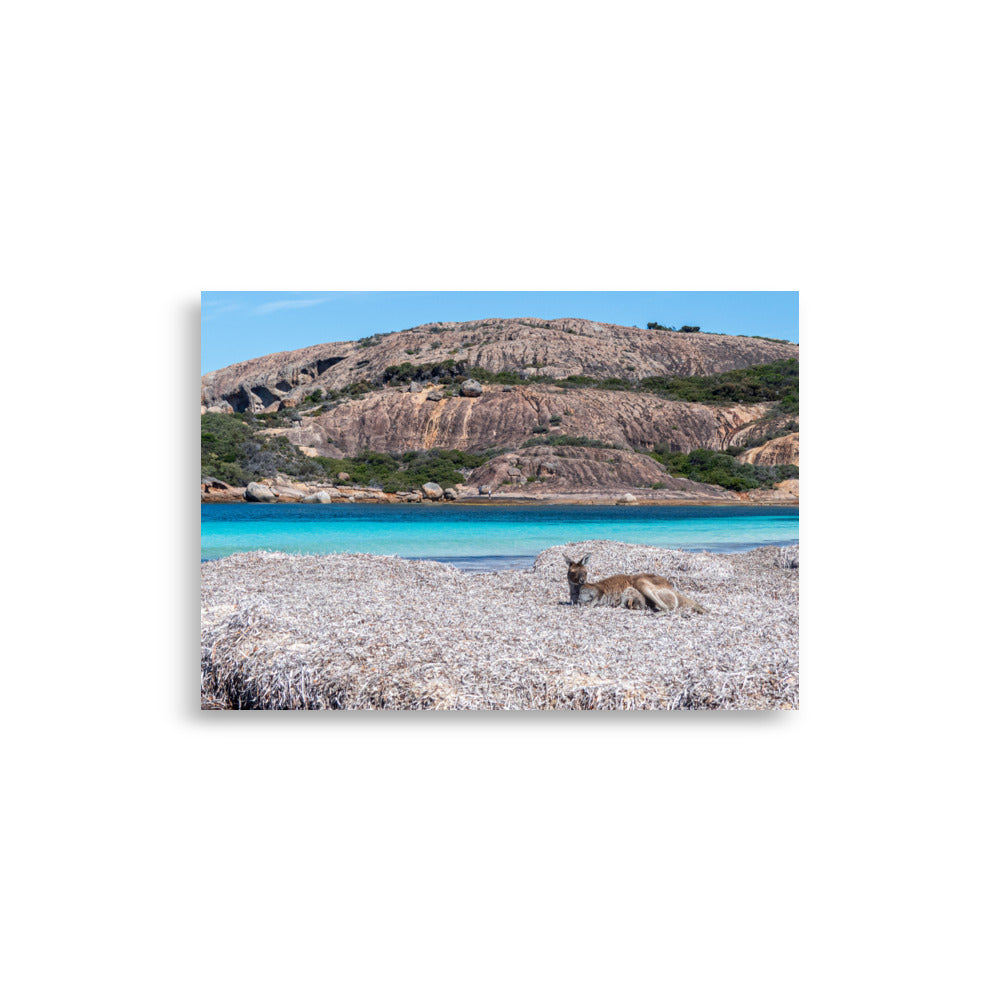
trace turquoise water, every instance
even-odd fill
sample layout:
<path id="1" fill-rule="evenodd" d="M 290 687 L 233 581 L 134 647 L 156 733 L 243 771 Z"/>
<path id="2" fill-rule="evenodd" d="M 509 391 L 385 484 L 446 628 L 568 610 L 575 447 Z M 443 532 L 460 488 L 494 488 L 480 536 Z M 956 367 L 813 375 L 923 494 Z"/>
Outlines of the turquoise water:
<path id="1" fill-rule="evenodd" d="M 528 565 L 542 549 L 575 541 L 602 539 L 699 551 L 738 551 L 766 544 L 788 545 L 798 543 L 798 507 L 754 508 L 690 506 L 636 507 L 559 505 L 533 505 L 501 507 L 441 505 L 265 505 L 241 504 L 202 504 L 201 554 L 203 560 L 259 549 L 305 554 L 365 552 L 447 561 L 467 570 L 486 570 Z"/>

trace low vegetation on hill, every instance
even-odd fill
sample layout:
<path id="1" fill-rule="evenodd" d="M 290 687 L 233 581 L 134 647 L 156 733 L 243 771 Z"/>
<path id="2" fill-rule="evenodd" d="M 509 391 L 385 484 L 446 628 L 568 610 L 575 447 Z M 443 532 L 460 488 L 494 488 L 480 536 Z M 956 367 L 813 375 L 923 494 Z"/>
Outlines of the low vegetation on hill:
<path id="1" fill-rule="evenodd" d="M 259 430 L 267 422 L 257 422 L 250 414 L 228 414 L 206 413 L 201 417 L 201 475 L 219 479 L 231 485 L 243 486 L 252 481 L 280 473 L 295 478 L 315 478 L 324 474 L 324 470 L 317 460 L 308 458 L 284 436 L 260 434 Z"/>
<path id="2" fill-rule="evenodd" d="M 416 488 L 430 480 L 446 488 L 464 482 L 466 473 L 486 462 L 496 451 L 472 454 L 457 450 L 409 451 L 398 455 L 368 451 L 340 460 L 324 457 L 309 457 L 282 435 L 261 433 L 262 429 L 277 422 L 265 418 L 275 416 L 290 424 L 291 418 L 284 412 L 276 415 L 266 414 L 255 417 L 249 414 L 203 414 L 202 419 L 202 476 L 216 478 L 232 485 L 244 486 L 253 481 L 278 474 L 301 480 L 337 480 L 339 473 L 348 473 L 351 482 L 391 493 Z"/>
<path id="3" fill-rule="evenodd" d="M 464 482 L 466 473 L 483 464 L 496 452 L 473 454 L 457 450 L 435 449 L 427 451 L 410 451 L 397 455 L 368 451 L 351 458 L 340 459 L 317 458 L 332 479 L 346 471 L 354 482 L 391 493 L 418 488 L 428 482 L 435 482 L 444 489 Z"/>
<path id="4" fill-rule="evenodd" d="M 705 449 L 694 449 L 689 453 L 671 452 L 669 443 L 661 443 L 649 455 L 663 464 L 672 476 L 721 486 L 727 489 L 741 492 L 759 488 L 772 488 L 775 483 L 785 479 L 798 478 L 798 467 L 794 465 L 756 466 L 738 462 L 731 454 Z"/>
<path id="5" fill-rule="evenodd" d="M 799 360 L 792 358 L 712 375 L 676 377 L 655 376 L 634 380 L 618 377 L 599 378 L 585 375 L 575 375 L 560 379 L 547 375 L 525 375 L 513 370 L 494 372 L 468 365 L 466 358 L 413 364 L 409 362 L 387 367 L 382 374 L 382 384 L 394 386 L 416 381 L 432 380 L 445 385 L 470 377 L 484 384 L 518 385 L 547 384 L 570 388 L 589 387 L 607 390 L 649 393 L 669 400 L 715 404 L 775 402 L 783 413 L 794 414 L 798 412 L 798 390 Z"/>
<path id="6" fill-rule="evenodd" d="M 648 377 L 639 381 L 635 388 L 641 391 L 650 392 L 672 399 L 704 403 L 733 403 L 776 402 L 783 413 L 798 413 L 799 394 L 799 364 L 797 359 L 786 359 L 774 362 L 712 375 L 670 378 Z"/>
<path id="7" fill-rule="evenodd" d="M 652 330 L 657 330 L 669 332 L 680 332 L 684 333 L 693 332 L 700 332 L 715 335 L 723 335 L 718 334 L 713 331 L 701 331 L 700 326 L 685 325 L 678 328 L 662 325 L 657 322 L 647 322 L 647 329 Z M 793 343 L 785 338 L 778 338 L 759 335 L 736 334 L 728 336 L 748 337 L 754 339 L 777 343 Z"/>

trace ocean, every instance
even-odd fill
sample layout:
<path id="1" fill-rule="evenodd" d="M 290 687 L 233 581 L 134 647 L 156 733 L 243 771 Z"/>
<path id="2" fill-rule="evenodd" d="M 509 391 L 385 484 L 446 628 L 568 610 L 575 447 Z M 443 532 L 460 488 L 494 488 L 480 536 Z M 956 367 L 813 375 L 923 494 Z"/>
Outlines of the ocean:
<path id="1" fill-rule="evenodd" d="M 693 551 L 736 552 L 764 545 L 798 544 L 798 507 L 556 505 L 468 506 L 449 504 L 326 504 L 203 504 L 201 508 L 201 561 L 259 549 L 301 554 L 364 552 L 446 562 L 471 572 L 530 567 L 540 550 L 575 541 L 602 539 Z"/>

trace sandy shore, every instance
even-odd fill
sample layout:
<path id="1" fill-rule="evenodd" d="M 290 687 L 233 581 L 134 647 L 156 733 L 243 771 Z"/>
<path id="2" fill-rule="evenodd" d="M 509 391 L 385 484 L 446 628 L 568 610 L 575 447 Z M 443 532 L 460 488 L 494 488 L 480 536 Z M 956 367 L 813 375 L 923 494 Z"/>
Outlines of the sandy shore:
<path id="1" fill-rule="evenodd" d="M 794 494 L 784 490 L 756 490 L 745 493 L 733 493 L 721 490 L 713 495 L 632 487 L 614 490 L 596 489 L 574 492 L 561 492 L 546 488 L 526 490 L 496 490 L 489 496 L 464 487 L 459 489 L 458 499 L 443 501 L 422 501 L 462 505 L 615 505 L 629 492 L 634 499 L 628 506 L 798 506 L 797 486 Z M 332 486 L 328 484 L 282 481 L 282 484 L 309 494 L 326 488 L 331 494 L 333 504 L 353 502 L 358 503 L 393 504 L 406 502 L 395 495 L 360 487 Z M 244 489 L 240 487 L 208 487 L 202 483 L 201 503 L 245 503 Z M 276 503 L 298 503 L 302 500 L 286 495 L 277 497 Z M 264 479 L 263 483 L 270 485 L 273 481 Z"/>
<path id="2" fill-rule="evenodd" d="M 447 506 L 579 505 L 618 505 L 615 496 L 598 496 L 577 494 L 524 496 L 495 494 L 491 497 L 470 496 L 447 502 Z M 737 507 L 762 506 L 799 507 L 798 499 L 758 500 L 705 498 L 695 499 L 659 499 L 637 498 L 636 502 L 627 506 L 716 506 Z M 229 495 L 201 496 L 201 502 L 205 504 L 222 503 L 247 503 L 242 495 Z M 353 502 L 364 504 L 392 504 L 400 501 L 364 498 Z"/>
<path id="3" fill-rule="evenodd" d="M 444 564 L 365 554 L 302 556 L 260 552 L 236 555 L 202 565 L 202 704 L 204 708 L 285 709 L 319 708 L 460 709 L 789 709 L 798 707 L 798 591 L 797 548 L 766 547 L 739 554 L 700 554 L 606 541 L 588 541 L 544 550 L 531 569 L 469 575 Z M 620 572 L 656 572 L 668 576 L 709 611 L 660 613 L 569 605 L 564 552 L 577 556 L 590 551 L 591 580 Z"/>

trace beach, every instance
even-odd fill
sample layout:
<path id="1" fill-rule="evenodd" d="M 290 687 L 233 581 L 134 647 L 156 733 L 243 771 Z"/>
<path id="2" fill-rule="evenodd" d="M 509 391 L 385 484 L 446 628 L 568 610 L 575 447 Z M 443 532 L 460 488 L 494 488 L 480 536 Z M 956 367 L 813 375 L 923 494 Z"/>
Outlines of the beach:
<path id="1" fill-rule="evenodd" d="M 240 553 L 202 564 L 202 707 L 213 709 L 427 709 L 504 710 L 531 709 L 794 709 L 798 707 L 798 547 L 765 546 L 741 553 L 701 553 L 592 539 L 549 548 L 539 553 L 531 569 L 471 574 L 442 563 L 362 553 L 299 555 L 271 552 Z M 708 611 L 655 612 L 570 605 L 564 554 L 576 558 L 588 552 L 591 581 L 617 573 L 653 572 L 666 576 Z"/>

